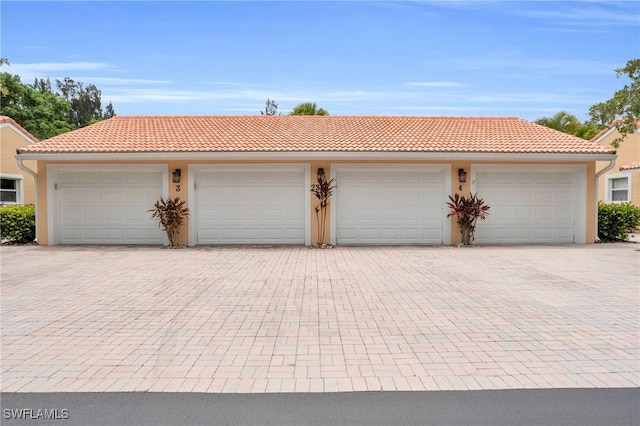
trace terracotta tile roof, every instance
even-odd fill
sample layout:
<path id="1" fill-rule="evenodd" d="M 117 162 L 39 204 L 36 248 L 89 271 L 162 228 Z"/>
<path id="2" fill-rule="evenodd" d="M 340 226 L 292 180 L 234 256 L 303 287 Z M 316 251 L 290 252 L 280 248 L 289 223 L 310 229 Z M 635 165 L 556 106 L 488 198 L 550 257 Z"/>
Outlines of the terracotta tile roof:
<path id="1" fill-rule="evenodd" d="M 21 149 L 25 153 L 122 153 L 161 152 L 431 152 L 521 153 L 611 153 L 615 151 L 592 144 L 588 141 L 518 118 L 383 116 L 118 116 L 83 128 L 69 132 Z"/>
<path id="2" fill-rule="evenodd" d="M 591 142 L 596 142 L 610 130 L 616 126 L 618 124 L 623 122 L 623 118 L 619 118 L 615 120 L 609 125 L 609 126 L 603 129 L 597 134 L 591 138 Z M 636 128 L 640 130 L 640 120 L 636 122 Z"/>
<path id="3" fill-rule="evenodd" d="M 28 138 L 32 140 L 34 143 L 38 143 L 39 141 L 36 137 L 26 130 L 10 117 L 0 115 L 0 124 L 10 124 L 15 127 L 21 132 Z"/>
<path id="4" fill-rule="evenodd" d="M 636 170 L 640 170 L 640 162 L 635 162 L 633 163 L 627 164 L 620 167 L 620 171 Z"/>

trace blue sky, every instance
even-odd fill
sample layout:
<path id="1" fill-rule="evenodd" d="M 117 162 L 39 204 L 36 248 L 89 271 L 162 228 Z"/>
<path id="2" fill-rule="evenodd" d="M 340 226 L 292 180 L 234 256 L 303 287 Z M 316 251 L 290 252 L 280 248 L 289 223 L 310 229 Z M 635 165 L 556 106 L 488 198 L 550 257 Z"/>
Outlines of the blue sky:
<path id="1" fill-rule="evenodd" d="M 277 101 L 279 111 L 286 114 L 300 102 L 314 102 L 334 115 L 516 116 L 531 120 L 565 109 L 584 120 L 591 104 L 606 100 L 627 81 L 616 78 L 614 70 L 640 55 L 640 1 L 391 1 L 379 2 L 353 1 L 327 2 L 291 1 L 228 2 L 212 1 L 186 2 L 150 1 L 128 2 L 38 2 L 1 1 L 1 52 L 12 64 L 2 70 L 20 75 L 25 83 L 37 76 L 61 79 L 67 76 L 101 88 L 104 102 L 112 101 L 118 115 L 259 114 L 268 97 Z"/>

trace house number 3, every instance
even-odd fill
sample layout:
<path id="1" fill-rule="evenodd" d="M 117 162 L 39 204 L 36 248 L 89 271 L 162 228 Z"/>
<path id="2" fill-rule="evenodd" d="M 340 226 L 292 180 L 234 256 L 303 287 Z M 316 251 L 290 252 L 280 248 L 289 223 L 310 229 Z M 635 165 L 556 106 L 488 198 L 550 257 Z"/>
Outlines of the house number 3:
<path id="1" fill-rule="evenodd" d="M 181 188 L 180 189 L 180 185 L 176 185 L 175 191 L 178 192 L 180 192 Z"/>

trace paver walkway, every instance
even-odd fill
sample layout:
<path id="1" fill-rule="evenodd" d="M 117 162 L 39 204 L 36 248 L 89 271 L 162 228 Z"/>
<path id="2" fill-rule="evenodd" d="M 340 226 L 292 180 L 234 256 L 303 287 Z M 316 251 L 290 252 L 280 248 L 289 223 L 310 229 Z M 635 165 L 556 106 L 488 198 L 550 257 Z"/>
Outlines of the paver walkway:
<path id="1" fill-rule="evenodd" d="M 638 244 L 454 248 L 450 247 L 340 247 L 329 250 L 314 250 L 302 247 L 164 249 L 157 247 L 1 247 L 1 390 L 5 392 L 122 391 L 243 392 L 318 392 L 376 390 L 439 390 L 640 386 L 640 253 Z"/>

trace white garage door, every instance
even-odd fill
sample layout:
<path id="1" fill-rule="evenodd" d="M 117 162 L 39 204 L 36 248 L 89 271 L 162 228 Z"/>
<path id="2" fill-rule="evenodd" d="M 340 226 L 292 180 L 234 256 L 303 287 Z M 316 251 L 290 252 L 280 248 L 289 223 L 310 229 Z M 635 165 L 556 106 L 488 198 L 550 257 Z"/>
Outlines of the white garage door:
<path id="1" fill-rule="evenodd" d="M 450 243 L 450 230 L 444 209 L 449 181 L 450 166 L 418 167 L 411 165 L 377 165 L 332 165 L 336 178 L 337 188 L 332 216 L 335 220 L 333 240 L 340 244 L 435 244 Z"/>
<path id="2" fill-rule="evenodd" d="M 485 222 L 480 221 L 477 226 L 475 239 L 477 243 L 560 243 L 585 242 L 586 204 L 585 199 L 586 171 L 583 166 L 564 165 L 517 166 L 472 165 L 472 191 L 476 192 L 491 207 L 489 216 Z"/>
<path id="3" fill-rule="evenodd" d="M 304 206 L 308 200 L 304 166 L 259 169 L 255 166 L 247 168 L 203 167 L 194 172 L 196 235 L 194 244 L 305 244 L 307 211 Z"/>
<path id="4" fill-rule="evenodd" d="M 69 168 L 57 170 L 57 188 L 53 191 L 57 198 L 58 207 L 55 211 L 56 217 L 54 221 L 57 225 L 57 235 L 53 237 L 55 242 L 63 244 L 164 244 L 165 234 L 160 229 L 148 211 L 163 194 L 164 173 L 162 169 L 147 170 L 142 166 L 138 168 L 99 170 L 86 170 Z"/>

